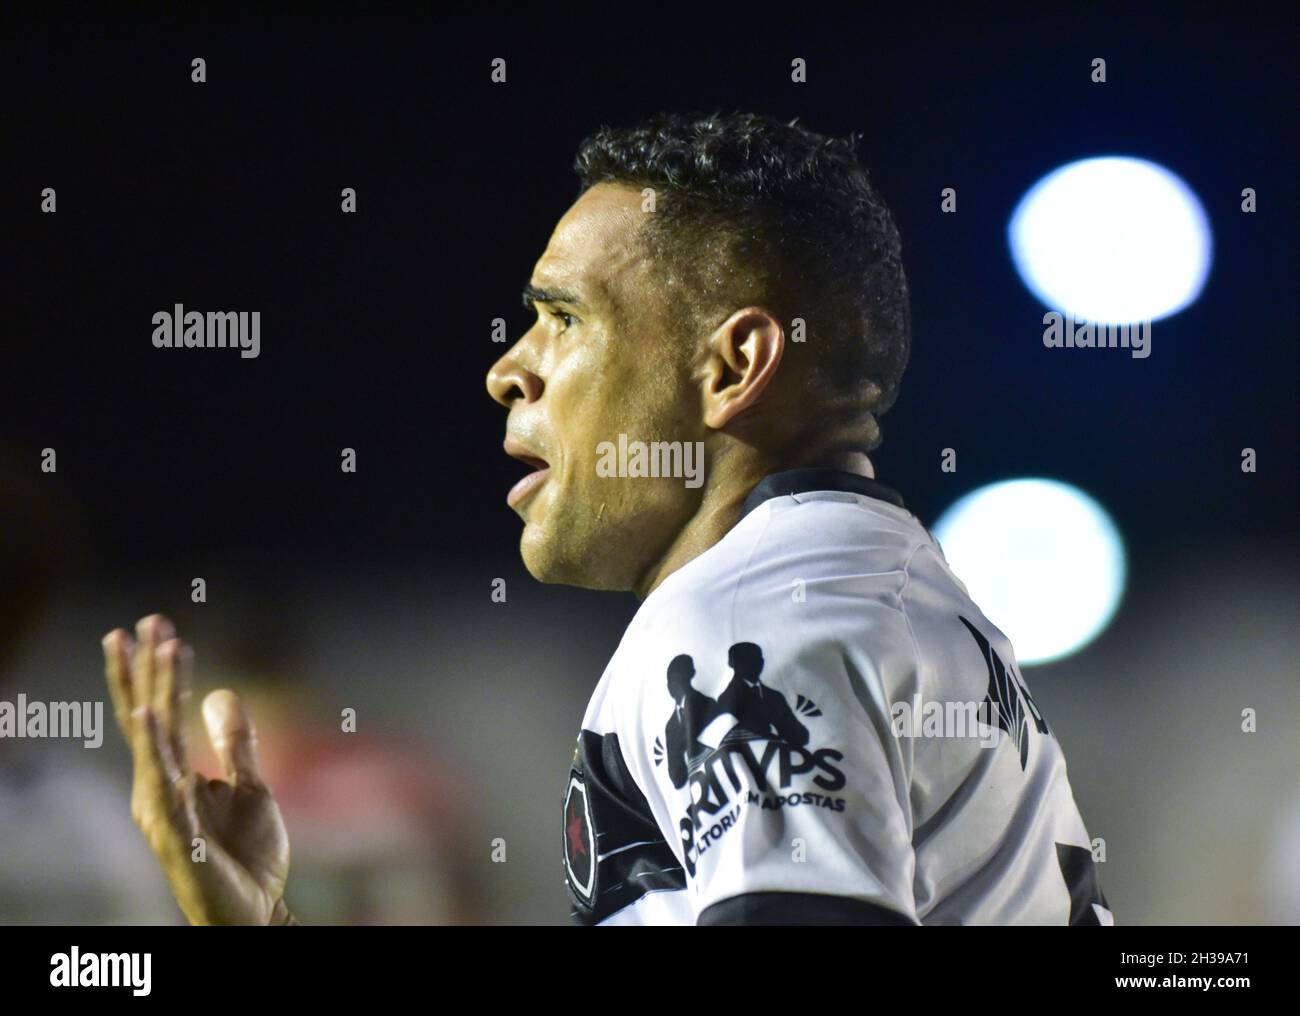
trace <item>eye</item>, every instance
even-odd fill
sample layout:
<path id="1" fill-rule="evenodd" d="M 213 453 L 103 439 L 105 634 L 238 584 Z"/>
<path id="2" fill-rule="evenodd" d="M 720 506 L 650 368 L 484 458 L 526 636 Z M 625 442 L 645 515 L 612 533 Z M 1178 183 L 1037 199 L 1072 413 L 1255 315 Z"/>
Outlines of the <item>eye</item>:
<path id="1" fill-rule="evenodd" d="M 550 312 L 553 317 L 562 322 L 563 326 L 559 331 L 564 332 L 578 320 L 572 315 L 561 310 L 551 310 Z"/>

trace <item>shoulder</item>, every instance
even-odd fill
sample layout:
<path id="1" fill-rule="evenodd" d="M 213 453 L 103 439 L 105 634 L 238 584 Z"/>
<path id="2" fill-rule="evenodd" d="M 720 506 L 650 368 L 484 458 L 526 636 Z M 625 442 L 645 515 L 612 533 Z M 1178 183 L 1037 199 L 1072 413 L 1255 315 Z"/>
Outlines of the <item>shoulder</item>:
<path id="1" fill-rule="evenodd" d="M 794 609 L 808 592 L 844 599 L 874 598 L 897 608 L 911 558 L 924 546 L 934 547 L 928 532 L 912 514 L 889 504 L 843 492 L 822 491 L 770 499 L 741 520 L 723 539 L 673 574 L 647 598 L 633 625 L 650 632 L 666 624 L 678 626 L 702 619 L 714 624 L 729 620 L 741 606 L 752 611 L 762 610 L 773 623 L 799 615 Z"/>
<path id="2" fill-rule="evenodd" d="M 612 679 L 625 687 L 663 684 L 669 664 L 678 656 L 687 655 L 696 667 L 730 673 L 728 653 L 735 644 L 750 643 L 760 646 L 775 681 L 796 673 L 844 673 L 844 656 L 880 655 L 895 660 L 912 656 L 913 638 L 906 615 L 910 569 L 919 549 L 935 548 L 926 529 L 909 513 L 891 505 L 838 492 L 816 492 L 771 499 L 745 517 L 720 542 L 668 577 L 641 605 L 615 655 Z"/>

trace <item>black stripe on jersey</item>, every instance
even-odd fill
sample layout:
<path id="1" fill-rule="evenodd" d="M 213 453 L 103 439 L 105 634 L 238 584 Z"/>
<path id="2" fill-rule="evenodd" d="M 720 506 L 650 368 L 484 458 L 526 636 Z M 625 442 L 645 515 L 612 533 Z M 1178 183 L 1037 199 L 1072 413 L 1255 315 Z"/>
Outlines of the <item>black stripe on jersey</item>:
<path id="1" fill-rule="evenodd" d="M 696 922 L 701 926 L 778 925 L 797 926 L 826 925 L 849 926 L 915 926 L 915 922 L 895 911 L 867 901 L 826 894 L 777 891 L 748 893 L 720 901 L 704 909 Z"/>
<path id="2" fill-rule="evenodd" d="M 601 735 L 584 729 L 580 734 L 569 785 L 577 778 L 584 791 L 595 843 L 596 873 L 589 894 L 574 886 L 570 870 L 583 870 L 570 861 L 570 842 L 566 835 L 565 873 L 575 921 L 584 925 L 596 924 L 655 890 L 686 889 L 685 873 L 659 829 L 647 801 L 626 767 L 616 734 Z"/>
<path id="3" fill-rule="evenodd" d="M 1111 909 L 1099 885 L 1097 868 L 1091 851 L 1087 848 L 1059 843 L 1055 843 L 1059 867 L 1070 895 L 1069 926 L 1100 926 L 1101 922 L 1092 904 L 1098 904 L 1107 910 Z"/>

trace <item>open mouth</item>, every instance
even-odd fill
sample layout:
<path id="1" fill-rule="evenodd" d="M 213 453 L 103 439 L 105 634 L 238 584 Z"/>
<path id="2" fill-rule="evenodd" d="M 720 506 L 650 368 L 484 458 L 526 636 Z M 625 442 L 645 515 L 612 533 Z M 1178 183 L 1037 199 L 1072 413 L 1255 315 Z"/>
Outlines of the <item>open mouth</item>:
<path id="1" fill-rule="evenodd" d="M 512 437 L 507 435 L 504 445 L 507 454 L 531 467 L 532 471 L 516 482 L 507 494 L 507 504 L 513 509 L 523 502 L 546 478 L 549 473 L 549 463 L 532 452 Z"/>

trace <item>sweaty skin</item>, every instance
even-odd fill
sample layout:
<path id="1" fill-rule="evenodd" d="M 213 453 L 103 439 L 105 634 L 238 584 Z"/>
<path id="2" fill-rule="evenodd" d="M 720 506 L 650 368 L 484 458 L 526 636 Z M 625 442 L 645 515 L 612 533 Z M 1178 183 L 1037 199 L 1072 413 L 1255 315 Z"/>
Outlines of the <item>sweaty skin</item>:
<path id="1" fill-rule="evenodd" d="M 865 408 L 820 405 L 813 420 L 802 366 L 779 371 L 786 348 L 784 325 L 763 307 L 741 301 L 734 310 L 719 310 L 709 332 L 691 336 L 679 281 L 665 276 L 665 266 L 645 256 L 639 234 L 646 217 L 639 188 L 604 182 L 587 190 L 560 220 L 530 279 L 532 293 L 538 321 L 489 369 L 486 388 L 508 410 L 506 451 L 534 465 L 542 459 L 550 468 L 512 507 L 525 521 L 520 550 L 529 573 L 541 581 L 608 590 L 632 590 L 642 599 L 671 573 L 717 542 L 736 520 L 744 497 L 767 472 L 811 462 L 873 475 L 860 439 L 871 418 Z M 706 482 L 694 490 L 678 479 L 599 477 L 596 467 L 600 442 L 617 442 L 621 433 L 636 441 L 702 442 Z"/>
<path id="2" fill-rule="evenodd" d="M 487 389 L 508 410 L 506 452 L 543 471 L 510 498 L 525 523 L 520 550 L 528 571 L 540 581 L 647 595 L 670 574 L 716 543 L 736 523 L 744 497 L 769 471 L 819 464 L 874 476 L 863 440 L 873 426 L 868 398 L 848 405 L 811 397 L 804 368 L 787 355 L 785 328 L 769 310 L 742 295 L 716 312 L 700 335 L 691 333 L 682 280 L 645 254 L 638 235 L 645 221 L 640 189 L 606 182 L 588 189 L 561 218 L 531 275 L 529 295 L 538 320 L 487 372 Z M 103 639 L 107 677 L 119 726 L 134 755 L 133 813 L 187 918 L 194 924 L 297 924 L 282 900 L 289 867 L 289 841 L 278 807 L 259 775 L 254 728 L 234 691 L 215 691 L 203 703 L 204 720 L 224 776 L 213 781 L 189 770 L 180 732 L 193 655 L 165 617 L 155 614 L 138 622 L 135 640 L 119 628 Z M 705 482 L 693 489 L 680 478 L 599 477 L 596 468 L 600 442 L 618 442 L 621 433 L 630 441 L 702 442 Z M 206 861 L 194 861 L 197 838 L 206 848 Z"/>

